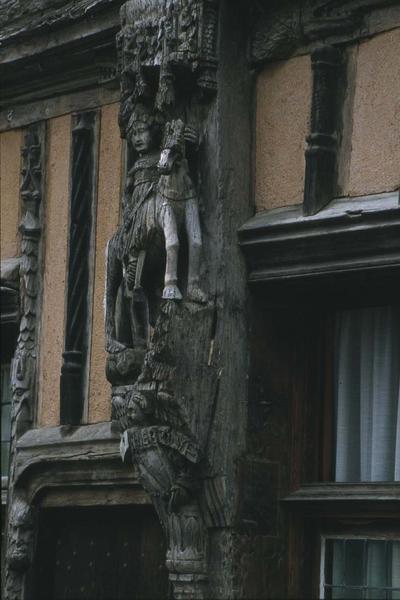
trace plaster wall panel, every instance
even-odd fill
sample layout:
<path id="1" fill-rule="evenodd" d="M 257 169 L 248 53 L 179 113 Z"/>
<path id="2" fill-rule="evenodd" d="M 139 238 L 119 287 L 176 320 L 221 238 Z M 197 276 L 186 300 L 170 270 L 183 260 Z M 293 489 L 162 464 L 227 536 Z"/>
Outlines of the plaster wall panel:
<path id="1" fill-rule="evenodd" d="M 283 206 L 301 203 L 303 201 L 305 160 L 304 156 L 305 146 L 305 139 L 309 129 L 312 79 L 310 57 L 306 55 L 270 65 L 260 73 L 257 80 L 256 99 L 255 168 L 255 202 L 257 211 Z"/>
<path id="2" fill-rule="evenodd" d="M 60 393 L 59 393 L 62 358 L 64 347 L 65 297 L 68 235 L 70 153 L 71 123 L 70 114 L 48 121 L 48 152 L 46 174 L 44 248 L 45 254 L 42 314 L 40 340 L 39 400 L 38 419 L 38 426 L 51 426 L 59 424 Z"/>
<path id="3" fill-rule="evenodd" d="M 20 182 L 21 148 L 22 136 L 20 129 L 6 132 L 0 134 L 0 201 L 1 219 L 0 223 L 1 259 L 12 258 L 18 256 L 20 246 L 18 229 L 20 217 L 20 192 L 19 194 Z"/>
<path id="4" fill-rule="evenodd" d="M 395 190 L 400 186 L 400 27 L 363 42 L 359 45 L 356 69 L 356 80 L 353 113 L 352 144 L 348 185 L 345 195 L 358 196 Z"/>
<path id="5" fill-rule="evenodd" d="M 116 230 L 119 222 L 119 217 L 122 173 L 122 144 L 118 124 L 119 103 L 103 106 L 101 114 L 98 189 L 95 252 L 95 273 L 94 278 L 93 313 L 89 386 L 89 396 L 88 419 L 90 423 L 109 420 L 111 415 L 111 388 L 105 376 L 106 354 L 105 349 L 104 326 L 105 259 L 106 244 Z"/>

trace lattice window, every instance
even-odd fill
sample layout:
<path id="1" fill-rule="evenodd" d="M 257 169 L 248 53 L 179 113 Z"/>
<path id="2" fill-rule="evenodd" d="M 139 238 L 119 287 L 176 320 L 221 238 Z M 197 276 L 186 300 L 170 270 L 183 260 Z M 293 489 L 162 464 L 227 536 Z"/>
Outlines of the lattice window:
<path id="1" fill-rule="evenodd" d="M 320 597 L 326 599 L 348 598 L 400 600 L 400 540 L 388 539 L 331 536 L 322 538 L 321 579 Z"/>

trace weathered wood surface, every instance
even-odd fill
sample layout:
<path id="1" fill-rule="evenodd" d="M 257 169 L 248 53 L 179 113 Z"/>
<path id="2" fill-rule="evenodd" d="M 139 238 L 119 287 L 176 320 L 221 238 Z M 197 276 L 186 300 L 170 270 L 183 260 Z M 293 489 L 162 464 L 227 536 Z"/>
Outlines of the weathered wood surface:
<path id="1" fill-rule="evenodd" d="M 316 215 L 303 217 L 301 207 L 297 206 L 258 213 L 240 228 L 239 235 L 240 243 L 248 261 L 249 271 L 249 281 L 255 284 L 270 281 L 296 280 L 336 274 L 367 271 L 378 267 L 389 270 L 398 268 L 400 257 L 399 235 L 400 219 L 399 196 L 397 191 L 368 197 L 336 200 Z"/>
<path id="2" fill-rule="evenodd" d="M 83 19 L 91 18 L 98 13 L 108 8 L 121 6 L 123 0 L 80 0 L 76 1 L 54 0 L 27 1 L 23 0 L 1 0 L 0 5 L 0 25 L 1 29 L 0 40 L 3 45 L 12 43 L 16 38 L 20 39 L 33 34 L 36 35 L 41 32 Z"/>
<path id="3" fill-rule="evenodd" d="M 332 3 L 321 0 L 310 2 L 303 0 L 299 2 L 291 1 L 277 4 L 258 1 L 252 2 L 251 55 L 252 62 L 256 65 L 261 65 L 266 62 L 286 59 L 295 54 L 307 54 L 322 43 L 335 44 L 342 44 L 366 38 L 400 25 L 400 7 L 397 0 L 352 0 L 351 2 L 344 0 Z"/>
<path id="4" fill-rule="evenodd" d="M 176 597 L 231 596 L 234 558 L 228 549 L 234 545 L 230 537 L 237 510 L 238 483 L 237 460 L 244 451 L 247 383 L 247 341 L 245 268 L 237 243 L 236 230 L 250 213 L 250 169 L 251 79 L 246 60 L 246 8 L 221 2 L 219 20 L 221 29 L 213 61 L 216 3 L 191 1 L 192 20 L 185 19 L 186 4 L 175 3 L 178 38 L 170 33 L 168 12 L 160 12 L 168 25 L 162 30 L 149 4 L 129 2 L 123 12 L 123 27 L 118 39 L 121 92 L 120 126 L 137 155 L 128 178 L 124 197 L 125 223 L 111 240 L 108 253 L 108 281 L 106 313 L 110 381 L 113 385 L 113 406 L 124 433 L 124 456 L 130 455 L 165 527 L 168 543 L 167 562 Z M 132 338 L 130 342 L 122 334 L 126 325 L 116 307 L 117 291 L 133 288 L 132 308 L 146 301 L 150 307 L 149 323 L 141 323 L 143 311 L 131 320 Z M 200 272 L 196 258 L 198 249 L 191 248 L 192 237 L 199 239 L 199 227 L 186 214 L 198 203 L 202 238 Z M 155 215 L 154 230 L 165 233 L 158 247 L 150 235 L 148 214 Z M 186 134 L 193 129 L 198 131 L 198 154 L 189 151 Z M 171 237 L 177 204 L 187 223 Z M 135 19 L 148 32 L 145 43 L 130 25 Z M 147 270 L 143 255 L 161 263 L 160 269 Z M 171 131 L 177 130 L 186 124 L 184 142 L 178 135 L 171 145 Z M 229 528 L 210 539 L 208 526 Z M 173 267 L 178 247 L 180 266 L 177 274 Z M 132 361 L 131 372 L 126 372 L 124 354 Z M 161 127 L 161 142 L 157 145 L 156 128 Z M 168 266 L 162 265 L 164 243 Z M 214 82 L 215 58 L 220 66 Z M 140 365 L 140 349 L 144 347 L 144 363 Z M 172 220 L 164 227 L 163 214 Z M 227 564 L 228 573 L 224 573 L 221 564 Z"/>
<path id="5" fill-rule="evenodd" d="M 71 487 L 68 505 L 79 504 L 79 497 L 85 494 L 89 495 L 92 487 L 97 488 L 92 504 L 97 505 L 109 497 L 113 503 L 121 493 L 125 498 L 129 492 L 133 494 L 132 502 L 135 503 L 135 492 L 138 488 L 137 471 L 121 463 L 119 450 L 120 436 L 113 428 L 110 422 L 74 427 L 63 426 L 28 430 L 20 439 L 17 446 L 15 462 L 15 479 L 18 486 L 26 491 L 29 503 L 38 502 L 41 497 L 50 497 L 52 504 L 60 506 L 62 502 L 55 499 L 64 489 Z M 78 493 L 75 500 L 74 490 Z"/>

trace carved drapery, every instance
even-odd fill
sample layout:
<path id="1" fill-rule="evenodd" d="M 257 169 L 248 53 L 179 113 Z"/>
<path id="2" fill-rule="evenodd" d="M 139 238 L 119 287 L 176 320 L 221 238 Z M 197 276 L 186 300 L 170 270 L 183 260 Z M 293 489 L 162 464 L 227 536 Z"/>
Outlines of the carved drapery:
<path id="1" fill-rule="evenodd" d="M 19 600 L 24 597 L 24 579 L 32 560 L 34 529 L 34 511 L 25 498 L 25 491 L 14 486 L 15 450 L 18 438 L 31 426 L 34 418 L 37 368 L 38 316 L 40 297 L 40 269 L 41 211 L 43 188 L 43 164 L 45 127 L 43 123 L 30 126 L 25 134 L 22 152 L 21 188 L 22 214 L 20 229 L 22 235 L 21 246 L 20 281 L 20 310 L 21 316 L 18 340 L 12 367 L 12 382 L 11 440 L 9 490 L 8 500 L 9 510 L 7 526 L 7 543 L 5 573 L 5 599 L 10 600 Z"/>

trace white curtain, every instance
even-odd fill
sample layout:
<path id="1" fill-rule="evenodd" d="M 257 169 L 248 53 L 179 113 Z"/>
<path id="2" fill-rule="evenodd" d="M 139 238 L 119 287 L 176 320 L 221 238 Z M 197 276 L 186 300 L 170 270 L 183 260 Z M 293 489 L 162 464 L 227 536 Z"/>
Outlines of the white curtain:
<path id="1" fill-rule="evenodd" d="M 387 306 L 361 309 L 344 310 L 337 314 L 336 363 L 335 373 L 336 447 L 335 480 L 341 482 L 396 481 L 400 479 L 400 310 L 396 307 Z"/>

